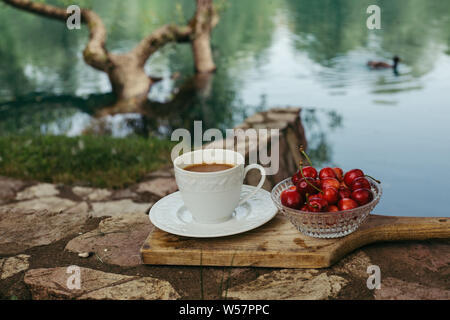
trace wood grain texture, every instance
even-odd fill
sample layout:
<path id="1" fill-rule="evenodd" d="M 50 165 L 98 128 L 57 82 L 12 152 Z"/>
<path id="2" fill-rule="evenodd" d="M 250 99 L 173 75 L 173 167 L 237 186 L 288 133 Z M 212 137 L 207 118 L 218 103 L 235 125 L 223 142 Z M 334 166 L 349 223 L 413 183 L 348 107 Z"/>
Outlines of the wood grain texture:
<path id="1" fill-rule="evenodd" d="M 144 243 L 141 250 L 143 264 L 166 265 L 243 266 L 266 267 L 295 268 L 322 268 L 331 266 L 343 257 L 356 249 L 368 244 L 383 241 L 442 239 L 450 239 L 450 218 L 433 218 L 395 217 L 376 215 L 370 215 L 360 228 L 353 233 L 345 237 L 334 239 L 319 239 L 306 236 L 301 233 L 285 218 L 279 214 L 273 220 L 258 228 L 242 234 L 227 237 L 202 239 L 183 237 L 170 234 L 155 228 Z"/>

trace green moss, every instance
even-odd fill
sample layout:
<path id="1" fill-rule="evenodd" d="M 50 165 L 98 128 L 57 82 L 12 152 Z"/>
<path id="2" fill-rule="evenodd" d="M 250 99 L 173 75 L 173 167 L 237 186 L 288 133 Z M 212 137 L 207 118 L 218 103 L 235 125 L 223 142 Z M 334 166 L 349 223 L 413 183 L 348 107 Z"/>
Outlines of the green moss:
<path id="1" fill-rule="evenodd" d="M 174 143 L 170 141 L 153 138 L 132 137 L 120 138 L 85 136 L 80 137 L 48 136 L 22 136 L 0 136 L 0 175 L 14 177 L 22 179 L 74 185 L 84 185 L 109 188 L 123 188 L 135 183 L 141 179 L 146 173 L 171 164 L 170 153 Z"/>

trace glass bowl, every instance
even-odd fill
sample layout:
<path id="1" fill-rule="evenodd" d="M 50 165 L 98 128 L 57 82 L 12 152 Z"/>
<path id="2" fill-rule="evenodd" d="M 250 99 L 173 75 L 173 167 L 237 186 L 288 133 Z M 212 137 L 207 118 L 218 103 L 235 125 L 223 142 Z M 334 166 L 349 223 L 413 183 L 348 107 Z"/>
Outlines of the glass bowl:
<path id="1" fill-rule="evenodd" d="M 378 203 L 381 197 L 382 189 L 379 183 L 368 177 L 366 177 L 370 184 L 374 196 L 372 201 L 362 206 L 353 209 L 335 212 L 320 212 L 316 213 L 303 211 L 290 208 L 282 205 L 280 198 L 281 193 L 293 185 L 290 177 L 278 183 L 272 190 L 271 195 L 273 201 L 282 214 L 286 216 L 295 227 L 301 232 L 309 236 L 319 238 L 335 238 L 345 236 L 355 231 L 364 221 Z"/>

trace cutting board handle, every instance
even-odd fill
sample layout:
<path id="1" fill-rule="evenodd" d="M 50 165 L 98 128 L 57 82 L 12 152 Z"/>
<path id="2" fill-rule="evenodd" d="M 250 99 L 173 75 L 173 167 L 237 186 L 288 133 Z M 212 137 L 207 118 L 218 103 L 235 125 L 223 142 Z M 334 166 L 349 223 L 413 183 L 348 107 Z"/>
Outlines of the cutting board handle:
<path id="1" fill-rule="evenodd" d="M 385 241 L 414 240 L 441 239 L 450 239 L 450 218 L 442 217 L 432 217 L 428 218 L 420 217 L 403 217 L 374 215 L 370 215 L 367 222 L 363 224 L 355 235 L 362 237 L 366 237 L 370 238 L 370 242 Z"/>
<path id="2" fill-rule="evenodd" d="M 336 243 L 333 249 L 329 251 L 326 262 L 319 267 L 325 267 L 333 264 L 349 253 L 359 248 L 372 243 L 392 241 L 420 240 L 439 239 L 450 239 L 450 218 L 430 217 L 431 218 L 417 217 L 403 217 L 376 215 L 371 214 L 367 219 L 360 227 L 357 231 L 345 237 L 340 238 Z"/>

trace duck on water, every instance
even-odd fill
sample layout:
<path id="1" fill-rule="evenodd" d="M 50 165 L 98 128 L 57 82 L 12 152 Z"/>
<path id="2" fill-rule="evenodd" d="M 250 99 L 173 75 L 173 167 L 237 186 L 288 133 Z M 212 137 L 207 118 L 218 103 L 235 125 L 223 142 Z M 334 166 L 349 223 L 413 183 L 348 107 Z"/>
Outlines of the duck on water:
<path id="1" fill-rule="evenodd" d="M 381 61 L 368 61 L 368 63 L 367 64 L 370 69 L 375 70 L 389 69 L 393 69 L 396 74 L 399 72 L 397 70 L 398 66 L 398 65 L 401 60 L 398 56 L 394 56 L 393 59 L 393 64 L 391 64 Z"/>

